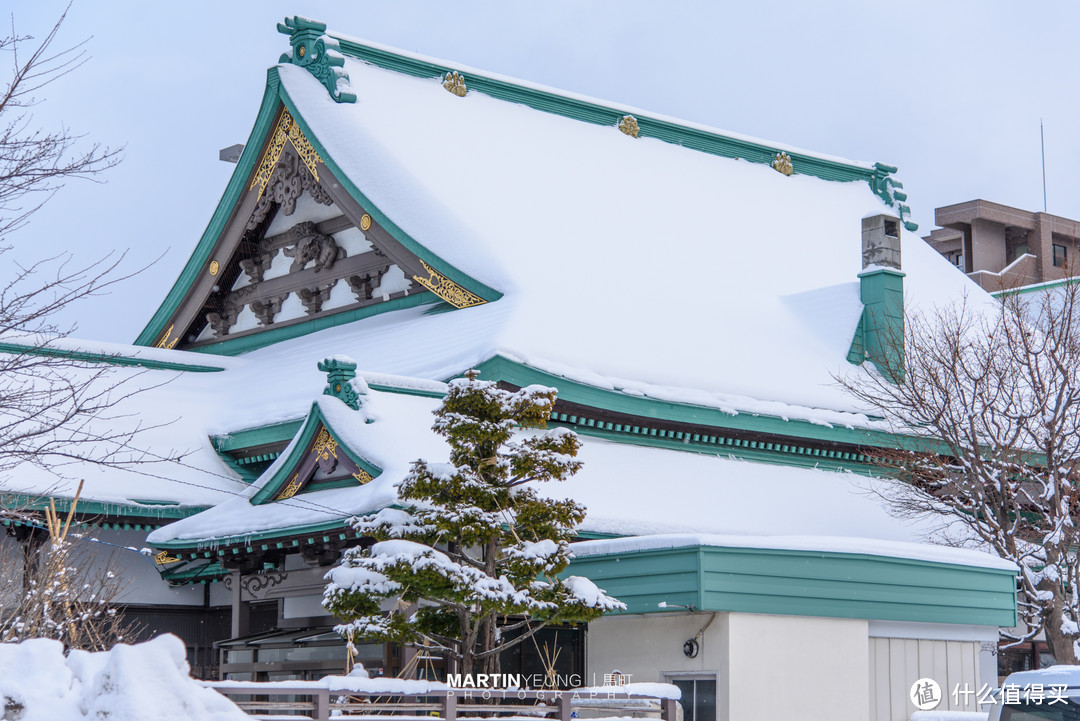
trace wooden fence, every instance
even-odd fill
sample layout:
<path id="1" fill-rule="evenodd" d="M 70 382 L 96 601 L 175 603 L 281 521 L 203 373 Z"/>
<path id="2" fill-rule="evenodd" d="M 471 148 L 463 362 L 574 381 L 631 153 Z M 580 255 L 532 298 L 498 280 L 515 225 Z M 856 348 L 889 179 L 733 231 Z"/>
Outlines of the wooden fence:
<path id="1" fill-rule="evenodd" d="M 411 693 L 387 691 L 358 691 L 321 685 L 317 682 L 207 682 L 207 686 L 224 695 L 252 697 L 233 701 L 251 716 L 329 721 L 334 711 L 334 718 L 370 716 L 387 717 L 387 721 L 402 721 L 435 717 L 448 721 L 455 721 L 460 716 L 479 716 L 548 718 L 569 721 L 574 707 L 610 711 L 624 711 L 623 716 L 658 716 L 663 721 L 678 721 L 678 705 L 675 699 L 620 692 L 618 686 L 560 691 L 501 689 L 442 689 Z"/>

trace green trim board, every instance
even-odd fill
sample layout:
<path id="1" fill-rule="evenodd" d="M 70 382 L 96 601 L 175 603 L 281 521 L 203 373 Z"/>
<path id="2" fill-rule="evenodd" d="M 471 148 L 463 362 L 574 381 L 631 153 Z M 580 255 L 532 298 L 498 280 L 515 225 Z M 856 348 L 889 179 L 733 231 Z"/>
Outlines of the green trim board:
<path id="1" fill-rule="evenodd" d="M 788 420 L 778 417 L 743 412 L 735 414 L 720 409 L 662 400 L 600 388 L 543 371 L 496 354 L 475 367 L 484 379 L 502 381 L 518 386 L 538 384 L 556 387 L 559 392 L 558 399 L 582 405 L 651 419 L 701 425 L 724 429 L 736 430 L 862 446 L 895 446 L 896 438 L 891 434 L 872 430 L 823 425 L 801 420 Z"/>
<path id="2" fill-rule="evenodd" d="M 363 458 L 361 454 L 342 443 L 340 434 L 335 433 L 332 425 L 315 401 L 294 439 L 286 457 L 278 466 L 272 475 L 255 494 L 250 501 L 252 505 L 259 505 L 277 500 L 292 482 L 297 482 L 299 490 L 293 488 L 287 497 L 291 497 L 311 491 L 357 484 L 358 480 L 346 479 L 343 484 L 332 481 L 314 481 L 308 473 L 306 478 L 299 478 L 298 469 L 316 449 L 312 447 L 318 435 L 325 430 L 335 443 L 336 453 L 343 453 L 349 461 L 369 476 L 368 481 L 358 481 L 363 484 L 378 476 L 382 471 L 373 463 Z M 309 471 L 314 474 L 314 466 Z"/>
<path id="3" fill-rule="evenodd" d="M 658 604 L 691 606 L 700 611 L 719 611 L 1012 627 L 1016 622 L 1015 571 L 858 553 L 696 545 L 668 549 L 639 551 L 574 558 L 566 573 L 588 577 L 609 594 L 627 603 L 627 610 L 618 615 L 670 612 Z"/>
<path id="4" fill-rule="evenodd" d="M 161 577 L 172 586 L 179 586 L 197 583 L 218 582 L 230 572 L 219 562 L 214 561 L 193 567 L 190 563 L 174 571 L 168 569 L 167 567 L 161 571 Z"/>
<path id="5" fill-rule="evenodd" d="M 199 539 L 173 539 L 154 543 L 154 548 L 187 551 L 176 555 L 192 559 L 228 555 L 238 555 L 241 550 L 250 553 L 261 547 L 261 550 L 275 550 L 300 548 L 301 539 L 313 543 L 321 539 L 325 541 L 331 540 L 327 533 L 333 534 L 339 541 L 355 536 L 348 525 L 353 513 L 337 519 L 317 524 L 298 525 L 294 527 L 280 528 L 265 531 Z"/>
<path id="6" fill-rule="evenodd" d="M 825 180 L 842 182 L 863 181 L 885 202 L 899 211 L 908 230 L 914 232 L 918 226 L 909 220 L 910 208 L 902 203 L 908 199 L 900 184 L 892 176 L 898 168 L 880 163 L 870 166 L 823 158 L 784 148 L 647 115 L 638 110 L 619 109 L 613 106 L 560 94 L 549 90 L 528 86 L 470 71 L 463 71 L 468 91 L 477 91 L 498 99 L 584 122 L 614 127 L 627 115 L 632 115 L 638 123 L 638 137 L 649 137 L 722 157 L 743 159 L 751 162 L 772 164 L 779 152 L 787 152 L 796 173 L 816 176 Z M 355 39 L 329 32 L 344 54 L 360 59 L 381 68 L 421 78 L 444 78 L 448 73 L 461 71 L 461 67 L 454 67 L 364 44 Z"/>
<path id="7" fill-rule="evenodd" d="M 117 366 L 131 366 L 157 370 L 166 370 L 186 372 L 221 372 L 226 368 L 208 364 L 204 365 L 144 358 L 129 355 L 61 349 L 47 346 L 0 342 L 0 352 L 15 355 L 28 355 L 63 358 L 69 360 L 90 363 L 100 363 Z"/>
<path id="8" fill-rule="evenodd" d="M 220 453 L 226 453 L 238 450 L 272 443 L 287 442 L 293 438 L 304 424 L 305 418 L 300 418 L 238 431 L 211 437 L 211 441 L 215 449 Z"/>
<path id="9" fill-rule="evenodd" d="M 138 501 L 132 500 L 130 504 L 79 499 L 76 512 L 81 515 L 112 517 L 136 517 L 174 520 L 194 515 L 208 509 L 210 506 L 180 506 L 174 502 L 150 500 Z M 53 501 L 58 512 L 65 512 L 71 509 L 72 499 L 59 497 L 43 497 L 17 493 L 3 495 L 4 507 L 30 511 L 42 511 L 49 507 L 49 501 Z"/>

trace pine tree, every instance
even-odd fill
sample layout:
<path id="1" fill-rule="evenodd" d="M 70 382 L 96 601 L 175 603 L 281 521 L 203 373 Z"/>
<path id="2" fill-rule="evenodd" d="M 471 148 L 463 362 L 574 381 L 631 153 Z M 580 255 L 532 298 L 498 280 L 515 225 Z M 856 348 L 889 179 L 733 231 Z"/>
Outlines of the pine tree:
<path id="1" fill-rule="evenodd" d="M 625 605 L 607 596 L 588 579 L 572 576 L 560 579 L 570 560 L 569 543 L 586 510 L 573 500 L 551 500 L 536 493 L 537 482 L 565 480 L 580 469 L 578 437 L 565 428 L 544 430 L 555 401 L 556 389 L 533 385 L 516 391 L 503 390 L 472 372 L 451 382 L 444 402 L 435 412 L 434 432 L 446 438 L 451 448 L 450 463 L 415 462 L 399 488 L 399 496 L 407 507 L 387 509 L 353 522 L 357 531 L 378 541 L 369 548 L 350 549 L 331 573 L 323 604 L 346 623 L 337 628 L 347 639 L 429 643 L 463 672 L 498 673 L 499 654 L 549 624 L 586 622 Z M 394 605 L 389 614 L 380 610 L 389 600 Z"/>

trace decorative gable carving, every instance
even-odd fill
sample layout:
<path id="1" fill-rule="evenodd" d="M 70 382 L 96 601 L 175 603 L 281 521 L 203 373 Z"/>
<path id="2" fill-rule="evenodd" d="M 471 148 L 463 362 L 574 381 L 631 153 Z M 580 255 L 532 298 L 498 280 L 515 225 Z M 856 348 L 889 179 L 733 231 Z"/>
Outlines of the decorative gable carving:
<path id="1" fill-rule="evenodd" d="M 166 302 L 177 304 L 168 319 L 169 331 L 158 336 L 155 344 L 190 349 L 257 333 L 267 328 L 282 328 L 423 293 L 433 303 L 436 296 L 460 308 L 487 302 L 422 260 L 413 244 L 404 242 L 374 219 L 378 210 L 360 204 L 337 179 L 286 107 L 281 107 L 266 134 L 262 152 L 234 202 L 232 214 L 219 231 L 216 244 L 207 248 L 207 265 L 193 278 L 182 300 Z M 280 230 L 290 218 L 295 220 L 288 229 Z"/>

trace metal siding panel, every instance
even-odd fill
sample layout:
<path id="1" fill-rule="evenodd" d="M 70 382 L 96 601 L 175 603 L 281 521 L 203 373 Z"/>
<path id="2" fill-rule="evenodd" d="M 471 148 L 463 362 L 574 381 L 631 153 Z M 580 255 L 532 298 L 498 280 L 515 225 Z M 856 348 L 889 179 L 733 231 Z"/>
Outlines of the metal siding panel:
<path id="1" fill-rule="evenodd" d="M 875 660 L 876 676 L 875 680 L 874 713 L 874 721 L 891 721 L 891 688 L 889 668 L 889 639 L 870 639 L 874 643 L 873 650 Z"/>
<path id="2" fill-rule="evenodd" d="M 946 641 L 947 673 L 946 683 L 942 686 L 951 690 L 955 685 L 963 682 L 963 643 L 956 641 Z"/>
<path id="3" fill-rule="evenodd" d="M 919 668 L 919 641 L 912 639 L 893 639 L 891 643 L 903 645 L 904 650 L 905 666 L 904 671 L 906 676 L 905 683 L 898 692 L 906 693 L 912 684 L 920 677 Z"/>
<path id="4" fill-rule="evenodd" d="M 968 683 L 975 687 L 978 682 L 977 674 L 978 662 L 978 657 L 977 659 L 979 643 L 965 642 L 961 656 L 962 670 L 963 676 L 959 683 Z M 966 703 L 957 707 L 957 710 L 970 711 L 975 711 L 979 710 L 974 703 L 972 698 L 969 697 Z M 951 694 L 953 686 L 950 686 L 947 693 Z"/>
<path id="5" fill-rule="evenodd" d="M 898 643 L 896 639 L 889 639 L 889 674 L 891 694 L 890 711 L 889 721 L 907 721 L 909 714 L 909 705 L 913 707 L 907 698 L 907 684 L 905 684 L 905 669 L 904 648 L 902 643 Z"/>

